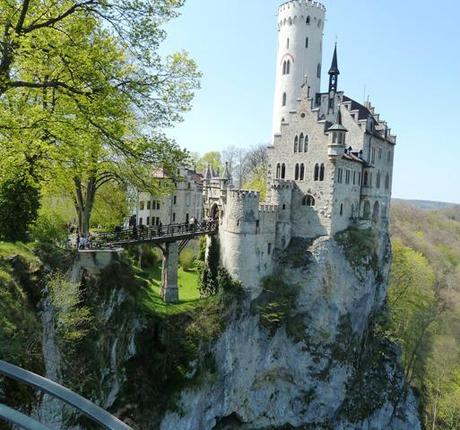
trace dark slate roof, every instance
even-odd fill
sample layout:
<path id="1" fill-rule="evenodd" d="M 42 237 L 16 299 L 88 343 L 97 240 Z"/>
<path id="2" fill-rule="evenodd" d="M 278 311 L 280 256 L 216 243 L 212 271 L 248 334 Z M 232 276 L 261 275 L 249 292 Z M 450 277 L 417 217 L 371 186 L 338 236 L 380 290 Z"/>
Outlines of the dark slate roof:
<path id="1" fill-rule="evenodd" d="M 347 152 L 342 155 L 342 158 L 351 161 L 357 162 L 364 165 L 366 168 L 368 165 L 368 164 L 365 160 L 360 157 L 360 153 L 348 150 Z"/>
<path id="2" fill-rule="evenodd" d="M 345 95 L 343 95 L 343 97 L 342 101 L 345 102 L 351 102 L 350 111 L 358 111 L 358 120 L 366 120 L 370 117 L 372 118 L 375 124 L 377 124 L 377 122 L 371 112 L 363 105 L 350 98 Z"/>

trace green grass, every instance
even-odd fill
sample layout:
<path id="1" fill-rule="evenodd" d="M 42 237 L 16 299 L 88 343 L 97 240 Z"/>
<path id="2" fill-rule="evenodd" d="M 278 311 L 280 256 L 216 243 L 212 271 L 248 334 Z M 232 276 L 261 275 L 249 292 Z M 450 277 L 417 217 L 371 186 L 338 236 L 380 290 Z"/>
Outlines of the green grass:
<path id="1" fill-rule="evenodd" d="M 144 296 L 142 299 L 143 304 L 147 311 L 162 316 L 166 316 L 175 315 L 194 310 L 198 305 L 206 300 L 200 297 L 199 286 L 199 273 L 195 270 L 186 272 L 180 268 L 178 272 L 179 294 L 179 303 L 175 304 L 165 304 L 161 297 L 161 267 L 158 266 L 143 273 L 142 277 L 147 281 L 148 287 L 144 292 Z"/>
<path id="2" fill-rule="evenodd" d="M 22 257 L 26 262 L 31 263 L 39 263 L 39 259 L 33 254 L 33 250 L 34 244 L 24 244 L 19 242 L 15 243 L 12 243 L 0 241 L 0 258 L 8 258 L 18 256 Z"/>

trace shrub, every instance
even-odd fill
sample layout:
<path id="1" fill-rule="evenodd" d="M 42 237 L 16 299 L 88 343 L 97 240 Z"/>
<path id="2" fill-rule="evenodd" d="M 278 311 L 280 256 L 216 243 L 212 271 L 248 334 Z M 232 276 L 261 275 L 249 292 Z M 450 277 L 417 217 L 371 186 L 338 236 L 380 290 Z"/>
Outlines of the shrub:
<path id="1" fill-rule="evenodd" d="M 41 214 L 34 225 L 30 228 L 31 237 L 35 240 L 42 243 L 51 243 L 58 244 L 64 242 L 67 238 L 67 231 L 64 219 L 58 213 L 54 213 L 50 214 Z"/>
<path id="2" fill-rule="evenodd" d="M 376 269 L 378 268 L 377 254 L 376 244 L 377 244 L 375 233 L 372 229 L 362 230 L 355 227 L 351 227 L 346 230 L 339 233 L 335 236 L 336 242 L 341 245 L 348 260 L 351 265 L 356 268 L 364 265 L 369 268 Z"/>
<path id="3" fill-rule="evenodd" d="M 38 186 L 24 173 L 20 173 L 11 178 L 6 178 L 0 185 L 0 239 L 11 242 L 24 241 L 28 240 L 28 228 L 37 218 L 40 205 L 40 191 Z"/>

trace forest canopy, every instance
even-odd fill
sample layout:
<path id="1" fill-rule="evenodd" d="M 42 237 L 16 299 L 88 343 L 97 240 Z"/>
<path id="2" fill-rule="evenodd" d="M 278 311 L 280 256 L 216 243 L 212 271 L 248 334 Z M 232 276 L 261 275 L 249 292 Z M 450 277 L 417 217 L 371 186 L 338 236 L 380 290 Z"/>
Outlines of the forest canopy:
<path id="1" fill-rule="evenodd" d="M 159 46 L 166 36 L 163 26 L 170 19 L 176 17 L 183 2 L 179 0 L 129 1 L 72 0 L 32 2 L 25 0 L 14 2 L 0 0 L 0 143 L 0 185 L 22 189 L 40 188 L 51 180 L 62 194 L 72 197 L 78 218 L 80 231 L 87 234 L 97 192 L 109 182 L 149 189 L 156 188 L 151 174 L 153 166 L 172 171 L 187 160 L 188 155 L 164 135 L 164 129 L 181 120 L 183 113 L 190 109 L 195 90 L 199 87 L 200 74 L 196 65 L 185 52 L 174 53 L 166 58 L 160 57 Z M 15 185 L 3 172 L 22 172 L 21 183 Z M 37 194 L 31 208 L 26 208 L 29 214 L 35 213 L 39 198 Z M 3 232 L 3 239 L 13 239 Z"/>

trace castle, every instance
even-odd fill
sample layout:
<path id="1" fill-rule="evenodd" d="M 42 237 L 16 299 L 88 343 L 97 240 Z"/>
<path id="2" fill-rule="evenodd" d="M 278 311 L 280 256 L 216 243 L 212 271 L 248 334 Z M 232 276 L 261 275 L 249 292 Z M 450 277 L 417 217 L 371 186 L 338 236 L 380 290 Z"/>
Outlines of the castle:
<path id="1" fill-rule="evenodd" d="M 291 0 L 280 6 L 278 12 L 278 53 L 276 67 L 276 86 L 273 113 L 273 143 L 268 149 L 269 156 L 268 177 L 269 195 L 266 202 L 262 203 L 258 192 L 235 189 L 228 169 L 219 177 L 208 168 L 204 180 L 204 195 L 205 215 L 219 219 L 219 239 L 222 265 L 237 279 L 241 280 L 248 289 L 256 289 L 262 279 L 272 273 L 274 255 L 287 247 L 293 237 L 308 238 L 331 236 L 353 225 L 361 228 L 386 227 L 391 195 L 394 150 L 396 138 L 368 101 L 363 106 L 339 90 L 339 71 L 336 45 L 329 73 L 328 92 L 321 92 L 322 46 L 326 10 L 322 4 L 309 0 Z"/>

